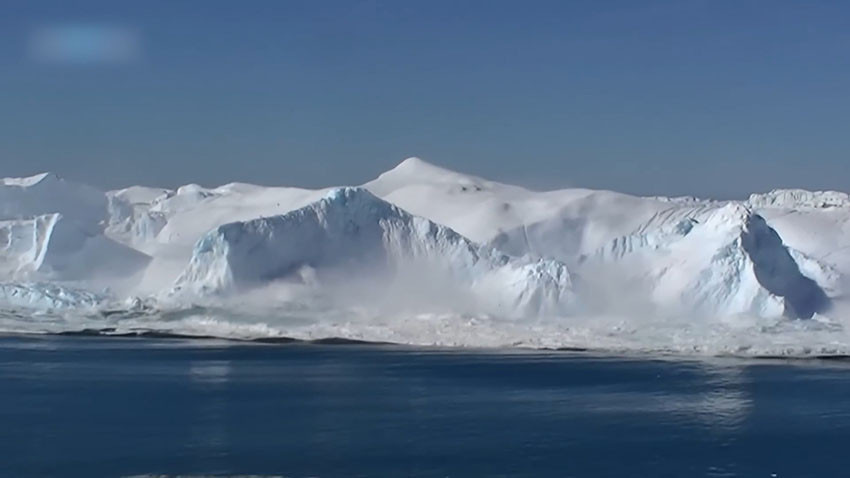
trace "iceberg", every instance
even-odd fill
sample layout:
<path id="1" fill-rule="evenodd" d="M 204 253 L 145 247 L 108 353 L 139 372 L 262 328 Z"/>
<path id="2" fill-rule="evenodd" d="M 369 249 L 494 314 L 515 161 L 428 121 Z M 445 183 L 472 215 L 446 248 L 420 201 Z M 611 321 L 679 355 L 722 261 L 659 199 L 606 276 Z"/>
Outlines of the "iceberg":
<path id="1" fill-rule="evenodd" d="M 410 158 L 361 186 L 317 189 L 232 183 L 212 188 L 192 183 L 175 189 L 135 186 L 106 192 L 47 173 L 21 178 L 0 178 L 0 311 L 0 328 L 7 331 L 75 330 L 80 327 L 121 331 L 148 330 L 245 338 L 264 336 L 318 339 L 332 336 L 427 345 L 563 347 L 727 353 L 850 353 L 848 278 L 850 264 L 850 195 L 832 191 L 776 190 L 739 201 L 720 201 L 690 197 L 639 197 L 610 191 L 575 188 L 536 191 L 446 169 L 418 158 Z M 37 312 L 59 310 L 62 319 L 36 320 Z"/>
<path id="2" fill-rule="evenodd" d="M 570 275 L 565 265 L 556 261 L 515 259 L 488 247 L 476 244 L 450 229 L 423 218 L 414 216 L 360 188 L 344 188 L 331 191 L 320 201 L 284 215 L 222 225 L 205 235 L 196 245 L 188 267 L 177 280 L 176 290 L 190 290 L 203 294 L 237 291 L 281 279 L 297 278 L 300 282 L 306 269 L 325 287 L 339 287 L 341 283 L 375 281 L 383 288 L 416 279 L 420 287 L 407 293 L 422 293 L 425 285 L 441 284 L 444 291 L 460 288 L 469 293 L 478 310 L 509 316 L 564 315 L 573 305 Z"/>
<path id="3" fill-rule="evenodd" d="M 780 237 L 762 217 L 740 203 L 731 202 L 726 204 L 672 209 L 656 215 L 632 234 L 615 239 L 593 254 L 583 258 L 582 270 L 613 270 L 621 280 L 628 278 L 633 283 L 639 283 L 654 307 L 665 310 L 712 316 L 729 316 L 748 314 L 765 317 L 786 315 L 795 318 L 809 318 L 828 309 L 831 301 L 816 282 L 802 273 L 800 266 L 794 258 L 796 253 L 785 246 Z M 806 270 L 811 270 L 814 264 L 807 264 Z"/>
<path id="4" fill-rule="evenodd" d="M 34 278 L 64 281 L 86 279 L 99 279 L 131 275 L 145 267 L 150 258 L 146 255 L 114 241 L 98 233 L 83 228 L 77 223 L 65 218 L 63 214 L 56 213 L 37 216 L 30 219 L 0 221 L 0 274 L 7 279 L 30 279 Z"/>

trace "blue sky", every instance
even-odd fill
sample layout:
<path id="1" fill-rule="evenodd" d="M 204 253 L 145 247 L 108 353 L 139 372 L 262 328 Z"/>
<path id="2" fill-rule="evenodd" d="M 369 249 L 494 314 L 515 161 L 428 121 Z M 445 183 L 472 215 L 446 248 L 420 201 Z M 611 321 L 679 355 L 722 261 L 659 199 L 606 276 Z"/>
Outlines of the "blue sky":
<path id="1" fill-rule="evenodd" d="M 193 181 L 209 186 L 235 180 L 269 184 L 316 186 L 362 183 L 412 154 L 461 171 L 539 188 L 574 186 L 612 189 L 639 194 L 692 194 L 727 198 L 776 187 L 850 190 L 850 3 L 837 1 L 625 1 L 379 0 L 151 2 L 0 0 L 0 177 L 50 170 L 106 188 L 140 184 L 171 186 Z M 95 31 L 86 58 L 44 55 L 39 49 L 44 32 Z M 117 38 L 130 37 L 132 48 L 115 50 Z"/>

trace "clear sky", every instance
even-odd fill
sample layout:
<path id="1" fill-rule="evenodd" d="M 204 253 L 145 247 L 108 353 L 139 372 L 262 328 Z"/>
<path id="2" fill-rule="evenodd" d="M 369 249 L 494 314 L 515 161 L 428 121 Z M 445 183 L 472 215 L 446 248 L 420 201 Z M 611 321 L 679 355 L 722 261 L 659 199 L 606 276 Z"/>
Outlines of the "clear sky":
<path id="1" fill-rule="evenodd" d="M 318 186 L 362 183 L 413 154 L 453 169 L 538 188 L 573 186 L 613 189 L 633 193 L 732 197 L 776 187 L 850 189 L 850 1 L 659 0 L 585 1 L 420 0 L 137 1 L 0 0 L 0 176 L 24 175 L 47 170 L 107 188 L 138 184 L 173 186 L 193 181 L 210 186 L 236 180 L 267 184 Z"/>

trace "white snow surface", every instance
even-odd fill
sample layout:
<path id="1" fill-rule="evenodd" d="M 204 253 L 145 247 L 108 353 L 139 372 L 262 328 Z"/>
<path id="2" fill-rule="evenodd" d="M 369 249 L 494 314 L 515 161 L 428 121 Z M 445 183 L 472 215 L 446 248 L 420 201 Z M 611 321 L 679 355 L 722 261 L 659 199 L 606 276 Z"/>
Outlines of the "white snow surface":
<path id="1" fill-rule="evenodd" d="M 846 292 L 850 258 L 850 195 L 832 191 L 776 190 L 739 201 L 717 201 L 695 198 L 638 197 L 607 191 L 568 189 L 540 192 L 452 171 L 412 157 L 361 187 L 314 189 L 235 183 L 209 188 L 194 184 L 172 189 L 137 186 L 106 192 L 47 173 L 24 178 L 0 178 L 0 330 L 7 332 L 64 332 L 92 328 L 117 333 L 148 330 L 231 338 L 291 337 L 305 339 L 333 337 L 430 345 L 505 347 L 571 347 L 625 351 L 760 355 L 850 355 L 849 303 Z"/>

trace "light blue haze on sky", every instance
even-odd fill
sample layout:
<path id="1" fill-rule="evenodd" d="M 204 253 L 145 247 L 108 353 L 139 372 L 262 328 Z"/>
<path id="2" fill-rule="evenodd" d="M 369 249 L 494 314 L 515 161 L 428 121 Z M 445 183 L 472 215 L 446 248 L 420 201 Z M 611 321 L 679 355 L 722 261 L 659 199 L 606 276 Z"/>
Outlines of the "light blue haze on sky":
<path id="1" fill-rule="evenodd" d="M 850 190 L 850 2 L 773 0 L 567 1 L 438 0 L 348 1 L 151 1 L 147 2 L 0 0 L 0 176 L 26 175 L 47 169 L 106 188 L 140 184 L 171 186 L 194 181 L 209 186 L 235 180 L 269 184 L 317 186 L 363 183 L 412 154 L 460 171 L 539 188 L 582 186 L 645 194 L 690 194 L 726 197 L 779 187 Z M 55 52 L 56 31 L 97 30 L 86 64 Z M 96 44 L 125 41 L 119 47 Z"/>

